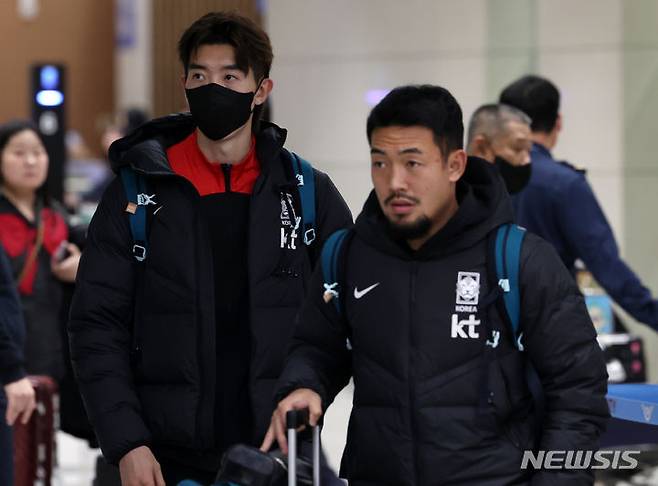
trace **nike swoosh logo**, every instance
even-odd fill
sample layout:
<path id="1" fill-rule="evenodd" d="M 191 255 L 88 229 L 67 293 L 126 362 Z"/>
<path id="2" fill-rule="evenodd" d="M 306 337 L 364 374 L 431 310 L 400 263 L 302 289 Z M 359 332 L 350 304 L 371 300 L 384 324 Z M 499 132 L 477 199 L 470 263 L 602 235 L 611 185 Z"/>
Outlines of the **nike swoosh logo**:
<path id="1" fill-rule="evenodd" d="M 375 288 L 381 283 L 378 282 L 360 291 L 355 287 L 354 290 L 354 298 L 359 299 Z"/>

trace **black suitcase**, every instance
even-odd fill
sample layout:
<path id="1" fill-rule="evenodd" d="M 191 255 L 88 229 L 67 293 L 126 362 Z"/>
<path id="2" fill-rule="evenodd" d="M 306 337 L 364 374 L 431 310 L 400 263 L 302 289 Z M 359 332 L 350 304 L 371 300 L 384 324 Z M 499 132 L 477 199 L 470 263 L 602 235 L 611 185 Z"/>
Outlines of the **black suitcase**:
<path id="1" fill-rule="evenodd" d="M 308 409 L 289 411 L 286 418 L 287 422 L 288 444 L 289 452 L 287 457 L 278 450 L 269 453 L 265 453 L 256 448 L 240 444 L 233 446 L 227 450 L 222 459 L 222 464 L 215 483 L 222 486 L 231 484 L 242 486 L 282 486 L 289 485 L 320 486 L 320 428 L 317 426 L 312 429 L 313 443 L 312 462 L 298 455 L 298 439 L 296 430 L 303 425 L 308 425 L 309 415 Z"/>

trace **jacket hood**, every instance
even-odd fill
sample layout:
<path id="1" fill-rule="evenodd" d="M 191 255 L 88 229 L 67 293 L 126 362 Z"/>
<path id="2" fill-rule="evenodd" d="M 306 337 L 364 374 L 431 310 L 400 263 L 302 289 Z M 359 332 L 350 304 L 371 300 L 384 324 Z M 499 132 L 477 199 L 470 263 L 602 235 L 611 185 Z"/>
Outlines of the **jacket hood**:
<path id="1" fill-rule="evenodd" d="M 126 136 L 112 143 L 109 150 L 109 157 L 112 169 L 117 173 L 123 166 L 130 165 L 139 170 L 151 174 L 172 174 L 166 152 L 168 148 L 184 140 L 196 129 L 196 125 L 190 113 L 179 113 L 152 120 L 139 127 Z M 270 160 L 277 157 L 284 144 L 288 132 L 272 123 L 260 121 L 260 126 L 256 136 L 256 151 L 261 167 L 265 170 Z"/>
<path id="2" fill-rule="evenodd" d="M 409 260 L 413 259 L 426 260 L 457 252 L 470 247 L 486 238 L 491 231 L 499 226 L 513 221 L 513 208 L 504 183 L 494 165 L 476 157 L 469 157 L 464 175 L 457 184 L 457 196 L 459 207 L 455 214 L 442 229 L 434 235 L 417 251 L 411 250 L 405 241 L 395 240 L 389 228 L 388 222 L 381 209 L 374 190 L 370 194 L 361 213 L 356 220 L 355 231 L 365 242 L 383 252 Z"/>

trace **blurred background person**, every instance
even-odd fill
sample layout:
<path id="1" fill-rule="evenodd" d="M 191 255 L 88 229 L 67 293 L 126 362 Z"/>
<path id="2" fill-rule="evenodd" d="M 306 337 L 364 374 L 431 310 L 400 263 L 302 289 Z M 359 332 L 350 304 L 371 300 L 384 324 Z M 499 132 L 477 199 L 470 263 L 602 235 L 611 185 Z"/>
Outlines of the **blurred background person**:
<path id="1" fill-rule="evenodd" d="M 531 172 L 530 155 L 531 143 L 530 118 L 520 110 L 504 104 L 487 104 L 479 107 L 473 114 L 468 128 L 467 145 L 468 155 L 480 157 L 497 166 L 510 194 L 516 194 L 524 188 L 530 179 Z"/>
<path id="2" fill-rule="evenodd" d="M 69 227 L 65 212 L 58 203 L 49 198 L 44 187 L 48 172 L 49 160 L 39 133 L 30 122 L 18 120 L 0 126 L 0 243 L 9 259 L 13 280 L 18 287 L 25 326 L 25 369 L 28 374 L 49 376 L 59 382 L 61 429 L 91 442 L 95 446 L 95 438 L 88 423 L 77 387 L 72 375 L 65 329 L 69 305 L 80 256 L 79 246 L 83 239 L 78 228 Z"/>
<path id="3" fill-rule="evenodd" d="M 580 260 L 612 299 L 634 318 L 658 330 L 658 303 L 636 275 L 622 259 L 612 230 L 586 177 L 585 172 L 564 161 L 555 160 L 551 153 L 558 141 L 562 127 L 562 118 L 560 114 L 560 91 L 550 80 L 538 76 L 526 75 L 507 86 L 500 95 L 500 102 L 520 109 L 531 118 L 531 138 L 533 143 L 531 151 L 532 172 L 527 186 L 513 198 L 517 223 L 550 242 L 555 248 L 566 266 L 574 273 L 576 260 Z"/>
<path id="4" fill-rule="evenodd" d="M 23 357 L 23 347 L 25 332 L 22 312 L 9 261 L 0 245 L 0 385 L 0 452 L 0 485 L 13 485 L 13 443 L 11 427 L 18 418 L 23 423 L 27 423 L 35 406 L 35 393 L 26 375 Z"/>
<path id="5" fill-rule="evenodd" d="M 65 370 L 60 315 L 64 296 L 62 284 L 74 282 L 80 254 L 79 248 L 74 244 L 68 243 L 69 231 L 62 210 L 48 198 L 43 186 L 47 176 L 49 159 L 39 134 L 30 122 L 14 121 L 6 124 L 0 128 L 0 241 L 11 261 L 13 274 L 19 289 L 26 325 L 26 365 L 28 373 L 47 375 L 59 380 L 64 376 Z"/>
<path id="6" fill-rule="evenodd" d="M 109 146 L 116 140 L 129 134 L 148 120 L 148 115 L 145 110 L 137 108 L 130 108 L 109 116 L 103 117 L 99 123 L 101 155 L 100 157 L 92 150 L 80 131 L 71 129 L 66 132 L 66 141 L 67 155 L 64 186 L 64 204 L 72 214 L 78 224 L 87 226 L 97 207 L 102 195 L 114 176 L 108 162 L 108 154 Z"/>

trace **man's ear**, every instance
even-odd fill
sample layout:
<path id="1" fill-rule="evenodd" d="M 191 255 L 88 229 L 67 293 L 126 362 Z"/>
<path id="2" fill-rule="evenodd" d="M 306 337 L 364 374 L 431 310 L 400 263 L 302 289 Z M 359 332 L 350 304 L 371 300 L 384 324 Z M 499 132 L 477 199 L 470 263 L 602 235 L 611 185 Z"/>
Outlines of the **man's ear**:
<path id="1" fill-rule="evenodd" d="M 256 93 L 254 97 L 254 105 L 262 105 L 267 99 L 273 88 L 273 81 L 269 78 L 265 78 L 260 84 L 259 88 Z"/>
<path id="2" fill-rule="evenodd" d="M 447 161 L 448 177 L 451 182 L 457 182 L 463 175 L 465 171 L 467 162 L 467 156 L 466 152 L 462 149 L 452 151 L 449 156 Z"/>
<path id="3" fill-rule="evenodd" d="M 489 142 L 485 136 L 481 134 L 477 134 L 471 141 L 468 148 L 468 154 L 476 156 L 485 159 L 491 163 L 495 157 L 492 150 Z"/>

